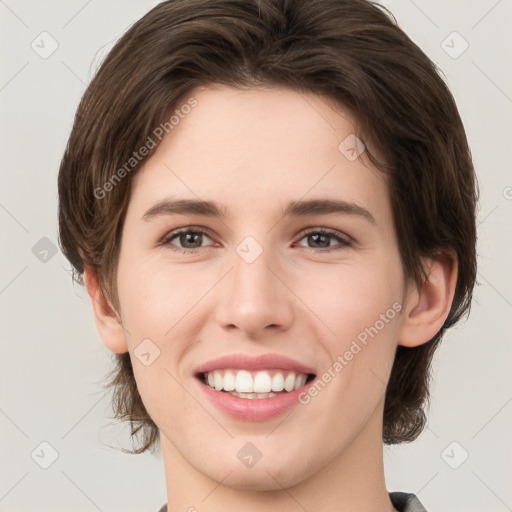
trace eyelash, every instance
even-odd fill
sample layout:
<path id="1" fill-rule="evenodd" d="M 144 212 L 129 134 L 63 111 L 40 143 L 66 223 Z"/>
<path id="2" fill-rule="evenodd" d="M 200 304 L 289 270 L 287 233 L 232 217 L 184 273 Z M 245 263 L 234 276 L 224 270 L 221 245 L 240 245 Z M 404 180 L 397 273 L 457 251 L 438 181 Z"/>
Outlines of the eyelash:
<path id="1" fill-rule="evenodd" d="M 305 247 L 305 249 L 317 253 L 331 253 L 331 252 L 345 249 L 353 245 L 353 241 L 347 237 L 343 237 L 340 232 L 326 228 L 311 228 L 301 234 L 299 241 L 311 234 L 318 234 L 327 235 L 335 239 L 340 242 L 341 247 L 318 249 Z M 198 252 L 201 248 L 193 249 L 189 249 L 177 247 L 172 247 L 171 242 L 180 235 L 189 233 L 205 235 L 210 238 L 212 238 L 211 234 L 203 228 L 190 226 L 189 227 L 176 230 L 169 233 L 161 240 L 160 245 L 170 246 L 172 250 L 180 251 L 184 254 L 193 254 Z"/>

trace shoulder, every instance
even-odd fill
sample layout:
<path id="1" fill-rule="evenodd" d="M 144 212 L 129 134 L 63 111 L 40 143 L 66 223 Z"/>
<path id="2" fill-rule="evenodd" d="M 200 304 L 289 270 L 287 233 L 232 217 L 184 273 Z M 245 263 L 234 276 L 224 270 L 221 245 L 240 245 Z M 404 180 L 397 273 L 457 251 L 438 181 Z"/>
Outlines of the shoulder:
<path id="1" fill-rule="evenodd" d="M 402 492 L 389 492 L 390 499 L 394 507 L 400 512 L 427 512 L 427 511 L 415 494 Z"/>

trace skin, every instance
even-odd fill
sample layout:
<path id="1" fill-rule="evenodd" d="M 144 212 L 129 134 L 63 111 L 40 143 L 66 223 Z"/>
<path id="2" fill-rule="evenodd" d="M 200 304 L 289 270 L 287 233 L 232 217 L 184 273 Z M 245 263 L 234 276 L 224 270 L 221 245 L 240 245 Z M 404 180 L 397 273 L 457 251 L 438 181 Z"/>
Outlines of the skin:
<path id="1" fill-rule="evenodd" d="M 137 385 L 148 412 L 160 430 L 168 494 L 168 511 L 261 511 L 264 505 L 266 512 L 312 510 L 319 512 L 394 511 L 386 489 L 383 466 L 382 424 L 385 393 L 397 344 L 411 347 L 425 343 L 438 332 L 449 312 L 456 281 L 457 262 L 453 257 L 424 261 L 430 275 L 421 288 L 404 281 L 387 186 L 382 174 L 371 166 L 365 153 L 352 162 L 337 147 L 356 128 L 349 112 L 336 110 L 319 96 L 278 88 L 239 90 L 218 86 L 190 92 L 199 104 L 176 125 L 134 179 L 133 192 L 124 224 L 118 272 L 119 311 L 101 294 L 96 273 L 87 268 L 84 279 L 92 300 L 97 327 L 106 346 L 115 353 L 130 351 Z M 202 396 L 192 374 L 198 365 L 218 356 L 238 352 L 253 355 L 269 352 L 281 353 L 317 369 L 317 376 L 328 370 L 364 329 L 374 324 L 396 302 L 404 308 L 306 405 L 296 405 L 289 415 L 262 422 L 240 421 L 227 416 Z M 343 199 L 367 208 L 376 221 L 375 225 L 356 215 L 313 215 L 303 218 L 282 218 L 281 207 L 290 200 L 315 198 Z M 161 199 L 170 198 L 208 199 L 226 206 L 230 214 L 224 220 L 197 215 L 164 215 L 143 221 L 144 213 Z M 307 228 L 330 228 L 355 241 L 348 247 L 331 237 L 322 245 L 302 233 Z M 211 235 L 191 239 L 175 238 L 170 246 L 158 243 L 168 232 L 188 226 L 207 228 Z M 134 355 L 135 348 L 147 337 L 162 351 L 150 366 L 144 366 Z M 249 265 L 235 249 L 249 235 L 264 249 L 261 255 Z M 249 441 L 263 454 L 251 469 L 241 463 L 236 454 Z M 184 255 L 183 247 L 197 252 Z M 331 253 L 320 251 L 329 244 Z"/>

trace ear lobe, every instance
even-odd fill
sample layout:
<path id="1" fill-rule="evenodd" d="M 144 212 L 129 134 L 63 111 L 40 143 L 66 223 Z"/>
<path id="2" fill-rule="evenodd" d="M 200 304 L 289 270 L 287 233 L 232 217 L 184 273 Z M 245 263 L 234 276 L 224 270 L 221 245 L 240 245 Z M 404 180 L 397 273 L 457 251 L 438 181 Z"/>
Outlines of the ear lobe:
<path id="1" fill-rule="evenodd" d="M 98 331 L 106 347 L 111 351 L 115 353 L 123 353 L 128 352 L 127 344 L 125 334 L 120 317 L 103 293 L 99 284 L 99 277 L 96 269 L 87 266 L 84 270 L 84 283 L 91 299 L 95 321 Z"/>
<path id="2" fill-rule="evenodd" d="M 450 311 L 456 287 L 458 268 L 456 253 L 452 252 L 427 259 L 424 263 L 427 273 L 427 277 L 420 288 L 416 287 L 408 297 L 404 310 L 403 319 L 399 331 L 398 344 L 409 347 L 414 347 L 426 343 L 436 335 L 442 327 Z"/>

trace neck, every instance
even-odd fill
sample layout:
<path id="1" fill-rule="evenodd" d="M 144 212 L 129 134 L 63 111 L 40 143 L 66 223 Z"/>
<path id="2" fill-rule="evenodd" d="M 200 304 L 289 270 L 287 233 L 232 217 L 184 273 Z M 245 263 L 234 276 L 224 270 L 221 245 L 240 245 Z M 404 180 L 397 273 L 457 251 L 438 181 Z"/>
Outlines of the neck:
<path id="1" fill-rule="evenodd" d="M 276 468 L 273 473 L 269 472 L 256 484 L 247 482 L 240 489 L 240 483 L 230 486 L 230 471 L 225 471 L 220 478 L 212 479 L 190 464 L 161 432 L 161 441 L 167 488 L 167 512 L 211 512 L 221 510 L 227 512 L 244 510 L 244 512 L 277 512 L 302 510 L 314 510 L 318 512 L 358 512 L 362 510 L 373 510 L 385 512 L 396 512 L 389 498 L 385 484 L 383 461 L 382 430 L 382 408 L 378 407 L 359 435 L 341 452 L 336 454 L 311 476 L 290 485 L 282 485 L 285 473 Z M 329 435 L 334 435 L 334 430 Z"/>

